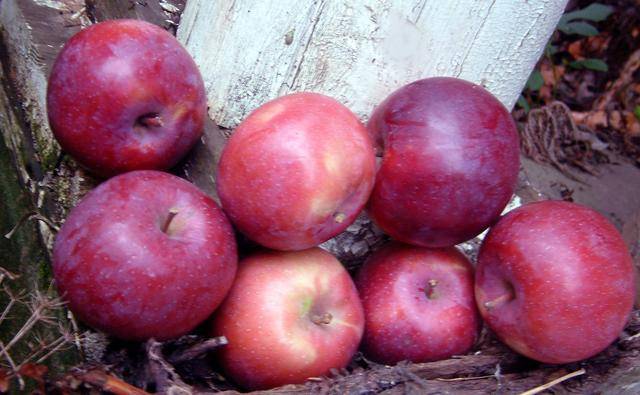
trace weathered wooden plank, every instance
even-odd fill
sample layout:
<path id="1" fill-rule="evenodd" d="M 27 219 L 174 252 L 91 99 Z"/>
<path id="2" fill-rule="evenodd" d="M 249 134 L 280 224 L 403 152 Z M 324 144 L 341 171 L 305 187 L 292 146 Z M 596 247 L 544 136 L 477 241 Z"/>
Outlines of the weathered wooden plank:
<path id="1" fill-rule="evenodd" d="M 362 0 L 345 2 L 321 0 L 302 2 L 295 0 L 272 2 L 190 0 L 186 7 L 177 34 L 196 60 L 204 76 L 212 119 L 223 127 L 232 128 L 252 110 L 266 101 L 289 92 L 309 90 L 334 96 L 364 119 L 381 99 L 403 84 L 424 77 L 439 75 L 456 76 L 484 85 L 509 107 L 513 106 L 563 11 L 567 0 L 454 0 L 450 1 L 428 0 Z"/>

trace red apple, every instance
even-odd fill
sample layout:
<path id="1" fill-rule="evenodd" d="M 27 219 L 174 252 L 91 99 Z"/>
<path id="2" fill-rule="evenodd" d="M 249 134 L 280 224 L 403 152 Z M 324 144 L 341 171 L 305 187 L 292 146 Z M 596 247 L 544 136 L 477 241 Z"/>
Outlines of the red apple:
<path id="1" fill-rule="evenodd" d="M 157 171 L 135 171 L 112 178 L 91 191 L 71 212 L 57 236 L 54 247 L 53 270 L 58 291 L 68 302 L 69 307 L 81 320 L 98 329 L 123 339 L 141 340 L 153 337 L 162 340 L 179 336 L 188 332 L 208 317 L 221 302 L 231 286 L 236 270 L 237 259 L 235 242 L 231 226 L 224 214 L 214 201 L 190 183 L 175 176 Z"/>
<path id="2" fill-rule="evenodd" d="M 362 336 L 364 321 L 361 303 L 354 285 L 349 275 L 334 256 L 318 248 L 295 252 L 259 252 L 241 261 L 235 282 L 229 294 L 214 316 L 212 331 L 213 336 L 225 335 L 229 343 L 220 350 L 220 360 L 227 375 L 245 389 L 264 389 L 292 383 L 301 383 L 308 378 L 325 375 L 333 368 L 342 368 L 346 366 L 356 351 Z"/>
<path id="3" fill-rule="evenodd" d="M 473 346 L 478 335 L 480 321 L 473 293 L 473 269 L 466 257 L 452 247 L 444 249 L 431 249 L 392 242 L 372 254 L 358 272 L 356 283 L 362 301 L 365 314 L 365 330 L 362 347 L 366 356 L 379 363 L 394 364 L 403 360 L 418 362 L 434 361 L 465 353 Z"/>
<path id="4" fill-rule="evenodd" d="M 369 131 L 383 147 L 383 157 L 368 207 L 372 219 L 390 236 L 405 243 L 429 247 L 443 247 L 455 245 L 476 236 L 496 220 L 514 192 L 519 168 L 519 145 L 516 127 L 507 109 L 494 97 L 480 86 L 458 79 L 441 77 L 416 81 L 397 90 L 376 108 L 368 124 Z"/>
<path id="5" fill-rule="evenodd" d="M 476 282 L 476 297 L 481 315 L 500 339 L 516 351 L 535 360 L 547 363 L 567 363 L 591 357 L 601 351 L 616 339 L 622 330 L 631 312 L 635 291 L 632 261 L 621 235 L 603 216 L 591 209 L 572 203 L 557 201 L 544 201 L 523 206 L 507 214 L 491 230 L 482 244 L 478 259 Z"/>
<path id="6" fill-rule="evenodd" d="M 373 146 L 365 128 L 351 111 L 331 98 L 316 93 L 299 93 L 281 97 L 265 104 L 249 115 L 234 132 L 222 154 L 217 177 L 217 188 L 224 210 L 241 232 L 262 245 L 279 250 L 299 250 L 318 245 L 341 232 L 354 221 L 368 199 L 374 181 L 375 159 Z"/>
<path id="7" fill-rule="evenodd" d="M 167 169 L 176 164 L 198 140 L 202 133 L 206 108 L 206 100 L 202 78 L 192 58 L 174 37 L 159 27 L 139 20 L 110 20 L 93 25 L 79 32 L 67 42 L 57 58 L 50 76 L 47 95 L 47 110 L 52 131 L 62 148 L 82 164 L 103 177 L 138 169 Z"/>

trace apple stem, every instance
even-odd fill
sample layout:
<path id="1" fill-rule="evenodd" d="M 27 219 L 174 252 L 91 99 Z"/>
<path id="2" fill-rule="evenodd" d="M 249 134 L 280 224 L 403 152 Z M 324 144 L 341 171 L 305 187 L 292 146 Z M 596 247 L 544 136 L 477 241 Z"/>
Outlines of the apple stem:
<path id="1" fill-rule="evenodd" d="M 514 297 L 513 292 L 510 292 L 503 294 L 496 298 L 490 301 L 488 301 L 484 303 L 484 307 L 488 310 L 490 310 L 498 306 L 510 301 L 514 299 Z"/>
<path id="2" fill-rule="evenodd" d="M 346 215 L 343 213 L 339 212 L 334 215 L 334 219 L 336 223 L 341 223 L 346 219 Z"/>
<path id="3" fill-rule="evenodd" d="M 330 324 L 333 318 L 331 314 L 327 312 L 327 313 L 320 314 L 316 314 L 311 316 L 311 321 L 315 324 L 321 325 L 322 324 Z"/>
<path id="4" fill-rule="evenodd" d="M 137 122 L 141 125 L 148 128 L 153 127 L 162 127 L 164 124 L 159 114 L 148 114 L 140 117 Z"/>
<path id="5" fill-rule="evenodd" d="M 173 208 L 169 210 L 169 212 L 167 218 L 164 223 L 161 229 L 163 233 L 167 233 L 170 225 L 175 216 L 178 214 L 178 210 L 174 208 Z"/>
<path id="6" fill-rule="evenodd" d="M 438 283 L 438 281 L 434 279 L 430 279 L 427 283 L 427 286 L 425 290 L 425 293 L 428 299 L 436 299 L 437 297 L 437 293 L 436 295 L 435 289 Z"/>

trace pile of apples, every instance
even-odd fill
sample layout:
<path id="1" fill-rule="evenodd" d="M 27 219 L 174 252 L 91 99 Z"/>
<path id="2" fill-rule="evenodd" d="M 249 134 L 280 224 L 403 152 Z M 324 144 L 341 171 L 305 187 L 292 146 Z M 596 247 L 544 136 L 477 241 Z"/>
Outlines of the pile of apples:
<path id="1" fill-rule="evenodd" d="M 454 78 L 433 78 L 416 81 L 397 90 L 376 108 L 365 127 L 348 108 L 323 94 L 299 93 L 280 97 L 256 109 L 237 128 L 224 149 L 215 180 L 222 208 L 191 183 L 163 171 L 175 165 L 201 136 L 206 109 L 205 89 L 196 65 L 179 43 L 166 31 L 141 21 L 119 20 L 95 24 L 68 40 L 51 72 L 47 99 L 51 128 L 64 150 L 97 175 L 110 178 L 88 194 L 70 213 L 55 242 L 53 264 L 56 285 L 73 312 L 88 325 L 125 340 L 172 339 L 187 333 L 210 318 L 209 334 L 229 339 L 217 356 L 228 377 L 245 389 L 260 389 L 301 382 L 347 365 L 359 347 L 368 358 L 384 363 L 433 361 L 468 352 L 477 340 L 482 318 L 501 340 L 517 352 L 545 363 L 564 363 L 588 358 L 604 349 L 620 335 L 632 308 L 635 291 L 631 258 L 619 233 L 603 216 L 588 208 L 567 202 L 547 201 L 525 205 L 499 218 L 514 191 L 519 168 L 518 133 L 507 109 L 482 87 Z M 344 231 L 365 207 L 373 221 L 395 240 L 372 254 L 353 279 L 335 257 L 316 246 Z M 482 244 L 475 268 L 454 246 L 476 236 L 488 227 L 492 227 Z M 233 227 L 265 248 L 239 259 Z"/>

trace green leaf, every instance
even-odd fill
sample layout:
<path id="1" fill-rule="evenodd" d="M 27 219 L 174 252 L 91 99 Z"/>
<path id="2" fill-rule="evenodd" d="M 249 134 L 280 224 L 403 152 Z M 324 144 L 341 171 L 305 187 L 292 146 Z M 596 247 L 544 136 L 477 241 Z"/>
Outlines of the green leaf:
<path id="1" fill-rule="evenodd" d="M 517 105 L 520 107 L 527 113 L 530 111 L 530 106 L 528 102 L 524 96 L 522 95 L 521 94 L 517 101 Z"/>
<path id="2" fill-rule="evenodd" d="M 597 71 L 608 72 L 608 65 L 601 59 L 590 58 L 588 59 L 580 60 L 569 63 L 569 66 L 576 69 L 588 69 Z"/>
<path id="3" fill-rule="evenodd" d="M 606 19 L 613 13 L 614 9 L 613 7 L 605 5 L 598 3 L 593 3 L 583 9 L 578 10 L 564 14 L 562 18 L 561 17 L 561 22 L 567 23 L 573 20 L 580 19 L 596 22 L 604 21 Z"/>
<path id="4" fill-rule="evenodd" d="M 558 51 L 558 46 L 554 45 L 548 43 L 545 49 L 545 52 L 547 56 L 551 56 L 557 53 Z"/>
<path id="5" fill-rule="evenodd" d="M 640 119 L 640 105 L 636 105 L 638 106 L 635 106 L 634 110 L 634 114 L 639 121 Z"/>
<path id="6" fill-rule="evenodd" d="M 536 70 L 534 70 L 531 74 L 526 84 L 526 88 L 532 91 L 538 91 L 544 84 L 544 80 L 540 71 Z"/>
<path id="7" fill-rule="evenodd" d="M 576 34 L 584 36 L 595 36 L 600 32 L 594 26 L 587 22 L 571 22 L 564 24 L 559 24 L 557 29 L 566 34 Z"/>

